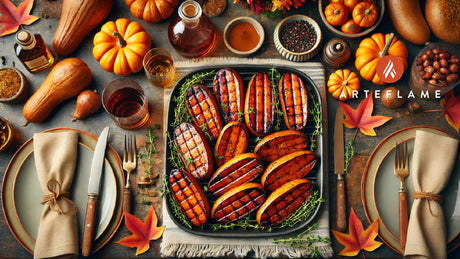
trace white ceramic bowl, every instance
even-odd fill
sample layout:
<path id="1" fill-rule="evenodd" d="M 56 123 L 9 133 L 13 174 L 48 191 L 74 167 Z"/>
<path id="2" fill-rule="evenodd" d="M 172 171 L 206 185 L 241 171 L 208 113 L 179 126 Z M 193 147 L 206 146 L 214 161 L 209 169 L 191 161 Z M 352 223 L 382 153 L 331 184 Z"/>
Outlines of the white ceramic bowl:
<path id="1" fill-rule="evenodd" d="M 373 31 L 380 23 L 382 21 L 385 9 L 385 5 L 384 0 L 373 0 L 373 2 L 379 9 L 379 17 L 375 23 L 370 27 L 366 28 L 362 28 L 362 30 L 358 33 L 354 34 L 346 33 L 342 32 L 340 26 L 335 27 L 327 22 L 324 12 L 324 11 L 326 7 L 330 2 L 330 0 L 319 0 L 318 3 L 318 9 L 323 22 L 329 30 L 330 30 L 334 33 L 340 36 L 348 38 L 358 38 L 366 35 Z"/>
<path id="2" fill-rule="evenodd" d="M 311 18 L 307 16 L 303 15 L 292 15 L 282 20 L 276 27 L 274 31 L 274 40 L 275 46 L 279 53 L 285 58 L 292 61 L 297 62 L 301 62 L 306 61 L 310 59 L 319 52 L 320 48 L 319 47 L 321 43 L 322 39 L 322 33 L 320 28 L 318 24 Z M 311 48 L 304 52 L 293 52 L 289 50 L 283 46 L 280 40 L 280 30 L 282 30 L 286 24 L 294 21 L 304 21 L 308 22 L 312 26 L 316 33 L 316 39 L 315 43 Z"/>
<path id="3" fill-rule="evenodd" d="M 224 43 L 229 50 L 238 55 L 243 56 L 247 56 L 253 54 L 258 50 L 259 50 L 263 43 L 264 42 L 265 34 L 263 27 L 258 21 L 253 18 L 249 17 L 239 17 L 230 21 L 226 26 L 224 30 L 223 39 L 224 37 Z M 230 45 L 228 37 L 231 30 L 235 25 L 245 22 L 247 22 L 251 24 L 256 30 L 259 35 L 259 41 L 257 45 L 252 49 L 248 51 L 240 51 L 234 48 Z"/>

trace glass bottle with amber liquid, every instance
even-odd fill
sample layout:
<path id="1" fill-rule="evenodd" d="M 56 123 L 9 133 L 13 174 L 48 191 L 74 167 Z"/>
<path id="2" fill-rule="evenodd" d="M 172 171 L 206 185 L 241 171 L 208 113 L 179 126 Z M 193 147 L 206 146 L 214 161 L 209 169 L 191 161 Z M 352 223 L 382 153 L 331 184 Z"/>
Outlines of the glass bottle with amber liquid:
<path id="1" fill-rule="evenodd" d="M 178 52 L 178 53 L 187 58 L 195 58 L 204 56 L 211 51 L 216 41 L 216 30 L 211 20 L 202 13 L 201 5 L 193 0 L 186 0 L 179 6 L 178 15 L 172 20 L 168 30 L 168 36 L 172 45 Z"/>
<path id="2" fill-rule="evenodd" d="M 33 73 L 46 69 L 52 66 L 55 62 L 55 58 L 42 38 L 40 34 L 32 34 L 28 31 L 22 30 L 16 34 L 16 38 L 17 42 L 14 46 L 15 53 L 16 55 L 26 68 L 29 71 Z"/>

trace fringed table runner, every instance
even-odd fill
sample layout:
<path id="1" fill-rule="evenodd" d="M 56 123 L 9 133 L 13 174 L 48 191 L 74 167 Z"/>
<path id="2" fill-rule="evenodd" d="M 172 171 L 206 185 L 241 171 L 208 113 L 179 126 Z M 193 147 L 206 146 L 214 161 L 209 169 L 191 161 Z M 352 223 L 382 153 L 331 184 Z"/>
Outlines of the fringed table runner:
<path id="1" fill-rule="evenodd" d="M 313 256 L 312 251 L 308 249 L 287 245 L 273 243 L 273 237 L 261 238 L 222 238 L 201 236 L 185 232 L 175 225 L 167 211 L 164 199 L 163 206 L 163 223 L 166 227 L 161 245 L 161 255 L 167 257 L 222 257 L 226 256 L 245 257 L 252 256 L 258 258 L 281 257 L 297 258 Z M 254 59 L 232 58 L 207 58 L 204 59 L 185 61 L 175 63 L 176 71 L 176 81 L 189 73 L 199 69 L 220 67 L 234 65 L 252 65 L 283 66 L 294 68 L 308 75 L 316 84 L 320 92 L 322 105 L 324 124 L 323 128 L 324 142 L 317 145 L 322 145 L 323 153 L 322 161 L 323 159 L 323 197 L 325 201 L 321 205 L 320 209 L 313 222 L 318 222 L 318 227 L 306 234 L 328 238 L 330 237 L 329 220 L 329 211 L 327 153 L 327 112 L 326 99 L 325 76 L 324 67 L 319 63 L 294 63 L 286 60 L 276 59 Z M 330 244 L 322 243 L 317 243 L 313 245 L 317 247 L 322 257 L 328 258 L 333 256 L 333 252 Z M 172 88 L 166 88 L 164 95 L 164 117 L 166 122 L 169 100 Z M 293 233 L 292 236 L 297 235 L 297 233 Z"/>

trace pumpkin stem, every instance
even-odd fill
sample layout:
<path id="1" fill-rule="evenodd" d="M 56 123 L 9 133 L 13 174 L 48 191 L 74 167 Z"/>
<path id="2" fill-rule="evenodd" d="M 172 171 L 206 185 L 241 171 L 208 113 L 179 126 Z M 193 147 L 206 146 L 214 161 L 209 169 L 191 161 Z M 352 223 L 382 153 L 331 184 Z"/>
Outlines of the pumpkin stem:
<path id="1" fill-rule="evenodd" d="M 123 39 L 122 35 L 118 32 L 114 31 L 112 34 L 114 35 L 112 36 L 116 36 L 118 40 L 118 45 L 120 48 L 124 48 L 127 44 L 125 40 Z"/>
<path id="2" fill-rule="evenodd" d="M 346 80 L 342 82 L 342 86 L 347 86 L 348 84 L 348 80 Z"/>
<path id="3" fill-rule="evenodd" d="M 391 33 L 382 51 L 380 52 L 379 53 L 380 58 L 382 58 L 387 55 L 387 53 L 392 42 L 394 38 L 394 33 Z"/>

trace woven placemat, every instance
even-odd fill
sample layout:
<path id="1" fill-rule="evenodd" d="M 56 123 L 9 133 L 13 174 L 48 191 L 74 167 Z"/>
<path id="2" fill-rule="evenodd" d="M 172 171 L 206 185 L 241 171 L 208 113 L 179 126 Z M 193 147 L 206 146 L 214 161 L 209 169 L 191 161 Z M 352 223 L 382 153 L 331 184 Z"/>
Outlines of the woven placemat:
<path id="1" fill-rule="evenodd" d="M 224 238 L 208 237 L 192 234 L 181 230 L 171 219 L 166 209 L 165 199 L 163 205 L 163 223 L 166 227 L 161 245 L 161 255 L 168 257 L 226 257 L 230 256 L 239 257 L 243 257 L 252 256 L 257 258 L 284 257 L 296 258 L 313 256 L 312 251 L 304 248 L 287 245 L 273 243 L 273 238 Z M 324 182 L 323 197 L 325 201 L 322 205 L 314 221 L 319 225 L 307 234 L 326 238 L 330 238 L 329 217 L 329 211 L 327 153 L 327 111 L 326 102 L 325 71 L 322 63 L 294 63 L 286 60 L 276 59 L 255 59 L 233 58 L 205 58 L 207 59 L 192 60 L 175 63 L 176 69 L 176 81 L 194 70 L 210 67 L 212 68 L 233 65 L 254 65 L 285 66 L 292 67 L 307 74 L 316 84 L 321 94 L 324 123 L 323 131 L 324 141 L 317 145 L 322 145 L 323 151 L 323 162 Z M 321 257 L 328 258 L 333 256 L 333 251 L 330 244 L 320 242 L 313 245 L 318 248 Z M 166 114 L 168 109 L 169 99 L 172 89 L 165 89 L 164 100 L 164 117 L 166 122 Z"/>

